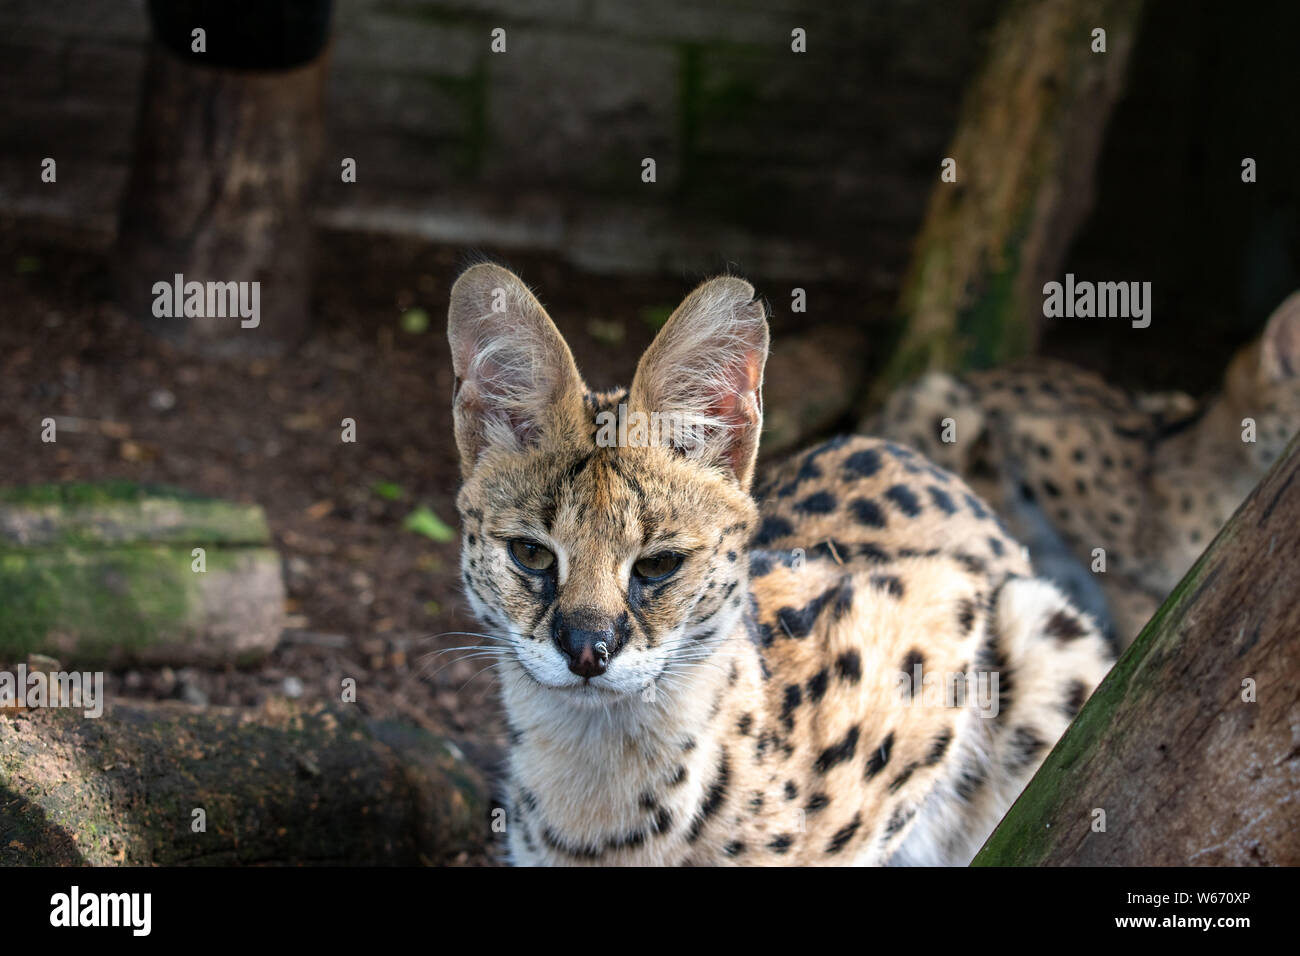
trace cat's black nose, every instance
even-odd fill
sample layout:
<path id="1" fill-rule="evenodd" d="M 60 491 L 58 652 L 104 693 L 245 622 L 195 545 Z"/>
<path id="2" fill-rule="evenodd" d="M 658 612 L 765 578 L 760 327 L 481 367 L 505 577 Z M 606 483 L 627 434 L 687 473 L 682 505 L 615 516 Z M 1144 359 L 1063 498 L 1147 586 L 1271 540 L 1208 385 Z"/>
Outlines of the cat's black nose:
<path id="1" fill-rule="evenodd" d="M 604 673 L 615 648 L 615 640 L 613 628 L 596 631 L 577 629 L 566 629 L 560 633 L 558 641 L 560 649 L 566 657 L 570 671 L 584 678 L 591 678 Z"/>

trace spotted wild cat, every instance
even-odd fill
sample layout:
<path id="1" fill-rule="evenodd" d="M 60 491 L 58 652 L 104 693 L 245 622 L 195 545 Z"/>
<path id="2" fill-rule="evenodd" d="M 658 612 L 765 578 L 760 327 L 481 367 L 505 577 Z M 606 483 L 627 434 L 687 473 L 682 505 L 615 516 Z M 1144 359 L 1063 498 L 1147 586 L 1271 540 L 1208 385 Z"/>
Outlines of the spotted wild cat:
<path id="1" fill-rule="evenodd" d="M 595 395 L 585 387 L 565 342 L 537 300 L 513 274 L 492 264 L 465 271 L 451 292 L 449 338 L 455 372 L 454 421 L 461 461 L 462 572 L 467 597 L 495 645 L 510 740 L 506 776 L 508 857 L 518 864 L 958 864 L 968 862 L 1108 668 L 1109 654 L 1097 628 L 1051 585 L 1034 577 L 1021 548 L 963 482 L 903 447 L 860 437 L 835 439 L 800 455 L 762 479 L 757 503 L 750 493 L 762 420 L 760 391 L 769 340 L 765 312 L 749 283 L 727 276 L 701 284 L 675 311 L 643 357 L 629 389 Z M 599 442 L 597 419 L 623 404 L 627 415 L 656 413 L 688 426 L 667 442 Z"/>
<path id="2" fill-rule="evenodd" d="M 1261 337 L 1240 351 L 1227 367 L 1222 391 L 1199 403 L 1182 393 L 1133 394 L 1109 385 L 1099 376 L 1063 363 L 1039 360 L 960 376 L 932 372 L 894 394 L 879 414 L 863 423 L 862 431 L 909 444 L 963 477 L 996 507 L 1017 537 L 1029 545 L 1036 567 L 1066 588 L 1076 602 L 1110 625 L 1121 647 L 1131 642 L 1300 427 L 1300 295 L 1297 291 L 1273 312 Z M 1104 551 L 1104 568 L 1095 549 Z"/>

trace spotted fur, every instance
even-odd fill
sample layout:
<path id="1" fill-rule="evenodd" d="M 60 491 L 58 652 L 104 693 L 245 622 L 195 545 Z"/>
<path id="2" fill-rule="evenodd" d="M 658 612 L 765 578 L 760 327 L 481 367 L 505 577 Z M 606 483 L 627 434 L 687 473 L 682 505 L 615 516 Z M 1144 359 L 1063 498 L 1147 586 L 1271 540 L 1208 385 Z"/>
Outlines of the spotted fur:
<path id="1" fill-rule="evenodd" d="M 535 298 L 508 271 L 484 264 L 466 272 L 453 289 L 448 328 L 457 380 L 453 407 L 465 481 L 458 497 L 465 592 L 494 644 L 511 741 L 506 778 L 508 854 L 519 864 L 959 864 L 969 860 L 1107 669 L 1109 656 L 1094 623 L 1032 572 L 1022 548 L 962 481 L 905 447 L 857 436 L 830 440 L 754 480 L 767 335 L 764 311 L 747 282 L 728 277 L 705 282 L 671 316 L 625 391 L 593 395 L 583 384 L 564 342 Z M 700 428 L 696 444 L 606 447 L 597 442 L 596 416 L 618 406 L 682 414 Z M 511 556 L 511 541 L 532 541 L 556 556 L 552 571 L 532 572 Z M 668 551 L 684 556 L 676 571 L 658 582 L 640 579 L 638 558 Z M 574 635 L 602 635 L 605 670 L 565 649 Z"/>
<path id="2" fill-rule="evenodd" d="M 1199 404 L 1182 393 L 1133 394 L 1108 385 L 1101 377 L 1060 362 L 1041 361 L 960 376 L 932 373 L 894 394 L 879 415 L 863 423 L 862 431 L 907 443 L 970 481 L 1003 514 L 1016 537 L 1028 544 L 1037 567 L 1098 618 L 1122 646 L 1127 646 L 1300 428 L 1300 293 L 1295 293 L 1273 313 L 1261 338 L 1240 352 L 1229 365 L 1222 391 Z M 1105 549 L 1105 573 L 1093 573 L 1096 548 Z M 1243 441 L 1243 421 L 1254 419 L 1256 441 Z M 946 419 L 953 425 L 944 441 Z"/>

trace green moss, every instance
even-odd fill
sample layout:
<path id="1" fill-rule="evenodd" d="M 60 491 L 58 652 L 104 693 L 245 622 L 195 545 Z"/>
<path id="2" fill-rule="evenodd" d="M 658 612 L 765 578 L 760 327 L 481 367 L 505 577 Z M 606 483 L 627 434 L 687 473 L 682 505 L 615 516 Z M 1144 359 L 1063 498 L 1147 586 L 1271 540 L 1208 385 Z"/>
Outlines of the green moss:
<path id="1" fill-rule="evenodd" d="M 1017 297 L 1017 285 L 1021 277 L 1019 250 L 1024 239 L 1023 231 L 1018 230 L 1005 245 L 1003 266 L 987 278 L 985 286 L 972 305 L 958 314 L 956 324 L 960 355 L 956 359 L 955 370 L 993 367 L 1028 354 L 1031 337 L 1031 324 L 1027 313 L 1030 303 L 1021 302 Z"/>
<path id="2" fill-rule="evenodd" d="M 192 618 L 201 577 L 191 571 L 189 553 L 162 547 L 133 547 L 98 551 L 91 555 L 73 550 L 35 552 L 28 555 L 8 555 L 0 566 L 0 591 L 6 599 L 0 603 L 0 657 L 20 658 L 29 653 L 49 650 L 50 636 L 60 634 L 78 637 L 78 661 L 106 658 L 116 651 L 131 651 L 157 642 L 161 638 L 178 639 Z"/>
<path id="3" fill-rule="evenodd" d="M 19 530 L 7 540 L 0 538 L 0 554 L 16 551 L 24 555 L 38 549 L 67 549 L 90 550 L 136 543 L 210 546 L 263 545 L 269 541 L 269 531 L 261 508 L 199 496 L 179 489 L 121 481 L 87 483 L 61 483 L 0 489 L 0 507 Z"/>
<path id="4" fill-rule="evenodd" d="M 70 482 L 41 484 L 21 487 L 0 488 L 0 503 L 32 506 L 45 505 L 88 506 L 126 502 L 137 502 L 147 499 L 165 499 L 190 502 L 204 500 L 201 496 L 189 491 L 160 484 L 145 484 L 123 480 L 107 480 L 96 482 Z"/>

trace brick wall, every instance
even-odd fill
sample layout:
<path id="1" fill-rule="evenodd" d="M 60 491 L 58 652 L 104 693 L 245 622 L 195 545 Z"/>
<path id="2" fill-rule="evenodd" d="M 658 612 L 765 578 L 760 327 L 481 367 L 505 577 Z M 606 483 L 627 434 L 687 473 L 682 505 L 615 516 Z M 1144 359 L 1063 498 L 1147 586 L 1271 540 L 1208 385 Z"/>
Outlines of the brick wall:
<path id="1" fill-rule="evenodd" d="M 413 233 L 444 242 L 553 249 L 588 267 L 605 271 L 699 270 L 730 260 L 766 274 L 857 274 L 865 262 L 895 268 L 918 219 L 997 0 L 947 4 L 900 0 L 847 4 L 807 0 L 337 0 L 328 98 L 328 162 L 322 172 L 319 219 L 323 225 Z M 129 154 L 147 27 L 143 0 L 9 0 L 0 7 L 0 217 L 100 243 L 110 241 Z M 39 184 L 39 160 L 51 154 L 60 162 L 57 188 Z M 339 160 L 346 155 L 358 161 L 358 183 L 338 182 Z M 790 31 L 805 28 L 809 53 L 790 52 Z M 490 53 L 490 32 L 505 28 L 507 52 Z M 641 160 L 656 159 L 657 183 L 641 182 Z"/>

